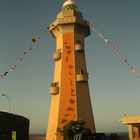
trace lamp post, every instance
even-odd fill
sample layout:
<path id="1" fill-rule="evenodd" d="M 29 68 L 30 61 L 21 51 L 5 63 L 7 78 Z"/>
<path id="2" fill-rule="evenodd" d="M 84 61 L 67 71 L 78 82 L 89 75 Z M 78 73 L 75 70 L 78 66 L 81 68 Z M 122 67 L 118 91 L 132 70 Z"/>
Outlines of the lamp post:
<path id="1" fill-rule="evenodd" d="M 2 94 L 2 96 L 5 96 L 8 100 L 8 109 L 10 113 L 10 99 L 8 95 L 6 94 Z"/>

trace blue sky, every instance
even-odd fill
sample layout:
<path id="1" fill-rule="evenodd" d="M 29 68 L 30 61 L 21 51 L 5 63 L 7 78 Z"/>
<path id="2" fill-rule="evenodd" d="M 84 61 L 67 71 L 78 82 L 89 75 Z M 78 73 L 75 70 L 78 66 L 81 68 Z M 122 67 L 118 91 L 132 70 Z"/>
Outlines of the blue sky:
<path id="1" fill-rule="evenodd" d="M 52 1 L 44 0 L 0 0 L 0 74 L 8 70 L 10 65 L 17 64 L 16 70 L 10 73 L 2 79 L 0 79 L 0 93 L 6 93 L 10 97 L 11 103 L 11 112 L 23 115 L 30 119 L 30 133 L 45 133 L 47 126 L 49 107 L 51 97 L 49 94 L 49 86 L 53 79 L 53 69 L 54 63 L 52 56 L 55 49 L 55 41 L 49 32 L 46 32 L 40 39 L 38 43 L 33 46 L 33 50 L 25 57 L 22 62 L 18 63 L 19 56 L 23 56 L 24 49 L 29 46 L 31 39 L 48 26 L 56 17 L 56 15 L 61 9 L 63 2 L 62 0 L 50 0 Z M 127 131 L 127 127 L 122 125 L 118 121 L 123 113 L 130 115 L 140 115 L 139 107 L 140 103 L 139 101 L 140 97 L 140 78 L 136 77 L 130 70 L 114 53 L 111 49 L 107 47 L 97 35 L 92 30 L 90 35 L 86 40 L 86 57 L 89 79 L 90 92 L 94 114 L 97 132 L 120 132 Z M 94 26 L 94 27 L 111 41 L 117 44 L 121 53 L 128 59 L 129 63 L 140 69 L 140 48 L 139 44 L 140 36 L 140 19 L 139 15 L 140 11 L 140 0 L 85 0 L 75 0 L 78 6 L 79 10 L 83 12 L 84 17 L 90 21 Z M 0 110 L 7 111 L 8 105 L 6 98 L 1 96 L 0 99 Z"/>

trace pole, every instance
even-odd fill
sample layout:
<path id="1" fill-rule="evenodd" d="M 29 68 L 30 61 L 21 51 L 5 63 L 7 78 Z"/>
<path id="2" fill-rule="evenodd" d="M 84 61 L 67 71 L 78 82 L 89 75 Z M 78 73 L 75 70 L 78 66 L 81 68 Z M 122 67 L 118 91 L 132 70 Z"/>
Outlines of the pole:
<path id="1" fill-rule="evenodd" d="M 6 94 L 2 94 L 2 96 L 5 96 L 8 100 L 8 110 L 10 114 L 10 99 L 8 95 Z"/>

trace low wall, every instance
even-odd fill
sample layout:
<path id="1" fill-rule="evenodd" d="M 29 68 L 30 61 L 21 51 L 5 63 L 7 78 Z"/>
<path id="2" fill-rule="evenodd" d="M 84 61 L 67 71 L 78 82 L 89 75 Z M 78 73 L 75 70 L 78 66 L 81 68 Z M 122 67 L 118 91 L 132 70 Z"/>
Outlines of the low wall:
<path id="1" fill-rule="evenodd" d="M 111 134 L 106 134 L 106 140 L 129 140 L 128 135 L 127 133 L 117 133 L 119 134 L 115 133 L 109 133 Z M 29 140 L 45 140 L 45 135 L 41 136 L 42 135 L 30 135 Z"/>
<path id="2" fill-rule="evenodd" d="M 106 138 L 108 139 L 106 140 L 129 140 L 128 135 L 127 133 L 109 133 L 111 134 L 107 134 Z"/>
<path id="3" fill-rule="evenodd" d="M 30 135 L 29 140 L 45 140 L 45 136 L 31 136 Z"/>

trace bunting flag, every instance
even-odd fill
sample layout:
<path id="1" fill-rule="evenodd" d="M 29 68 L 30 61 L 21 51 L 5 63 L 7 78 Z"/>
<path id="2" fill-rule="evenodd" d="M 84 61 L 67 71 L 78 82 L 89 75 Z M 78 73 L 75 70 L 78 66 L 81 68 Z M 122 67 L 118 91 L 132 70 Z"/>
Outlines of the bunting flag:
<path id="1" fill-rule="evenodd" d="M 126 58 L 126 57 L 123 56 L 118 49 L 118 46 L 114 43 L 110 42 L 108 38 L 104 37 L 101 33 L 96 30 L 91 24 L 87 23 L 90 28 L 94 31 L 95 31 L 95 32 L 103 41 L 106 45 L 114 51 L 114 52 L 122 61 L 124 63 L 128 66 L 132 73 L 136 75 L 137 77 L 139 74 L 139 73 L 138 69 L 134 66 L 130 64 Z"/>
<path id="2" fill-rule="evenodd" d="M 127 65 L 128 65 L 129 68 L 132 72 L 134 74 L 138 77 L 139 77 L 139 72 L 137 68 L 129 63 L 129 62 L 120 52 L 118 46 L 114 43 L 110 42 L 110 40 L 109 39 L 105 37 L 99 32 L 89 23 L 87 23 L 90 28 L 101 38 L 106 45 L 114 51 L 114 52 L 123 62 L 124 63 Z M 18 62 L 22 62 L 25 56 L 27 56 L 32 50 L 35 44 L 38 43 L 38 42 L 40 39 L 42 35 L 44 35 L 45 32 L 48 31 L 46 27 L 45 29 L 38 33 L 37 36 L 35 36 L 32 38 L 30 43 L 27 48 L 23 51 L 22 56 L 21 55 L 18 59 Z M 15 71 L 17 67 L 17 65 L 15 64 L 13 64 L 9 66 L 7 70 L 2 73 L 0 73 L 0 79 L 1 79 L 8 75 L 10 71 Z M 69 48 L 69 46 L 65 46 L 67 47 L 68 50 Z M 68 51 L 68 53 L 71 53 L 71 51 Z M 72 68 L 72 66 L 69 66 L 69 68 Z M 68 62 L 68 59 L 67 60 Z"/>
<path id="3" fill-rule="evenodd" d="M 32 50 L 34 46 L 40 39 L 43 34 L 44 36 L 44 34 L 47 30 L 47 28 L 45 28 L 45 29 L 37 34 L 37 36 L 35 36 L 32 38 L 30 43 L 27 48 L 23 51 L 22 56 L 19 57 L 17 61 L 20 62 L 22 62 L 25 56 L 27 56 Z M 9 74 L 10 71 L 15 71 L 17 67 L 18 63 L 16 64 L 10 65 L 7 70 L 2 73 L 0 73 L 0 79 L 4 78 L 5 77 Z"/>
<path id="4" fill-rule="evenodd" d="M 16 65 L 11 65 L 10 68 L 11 72 L 12 71 L 16 70 Z"/>

